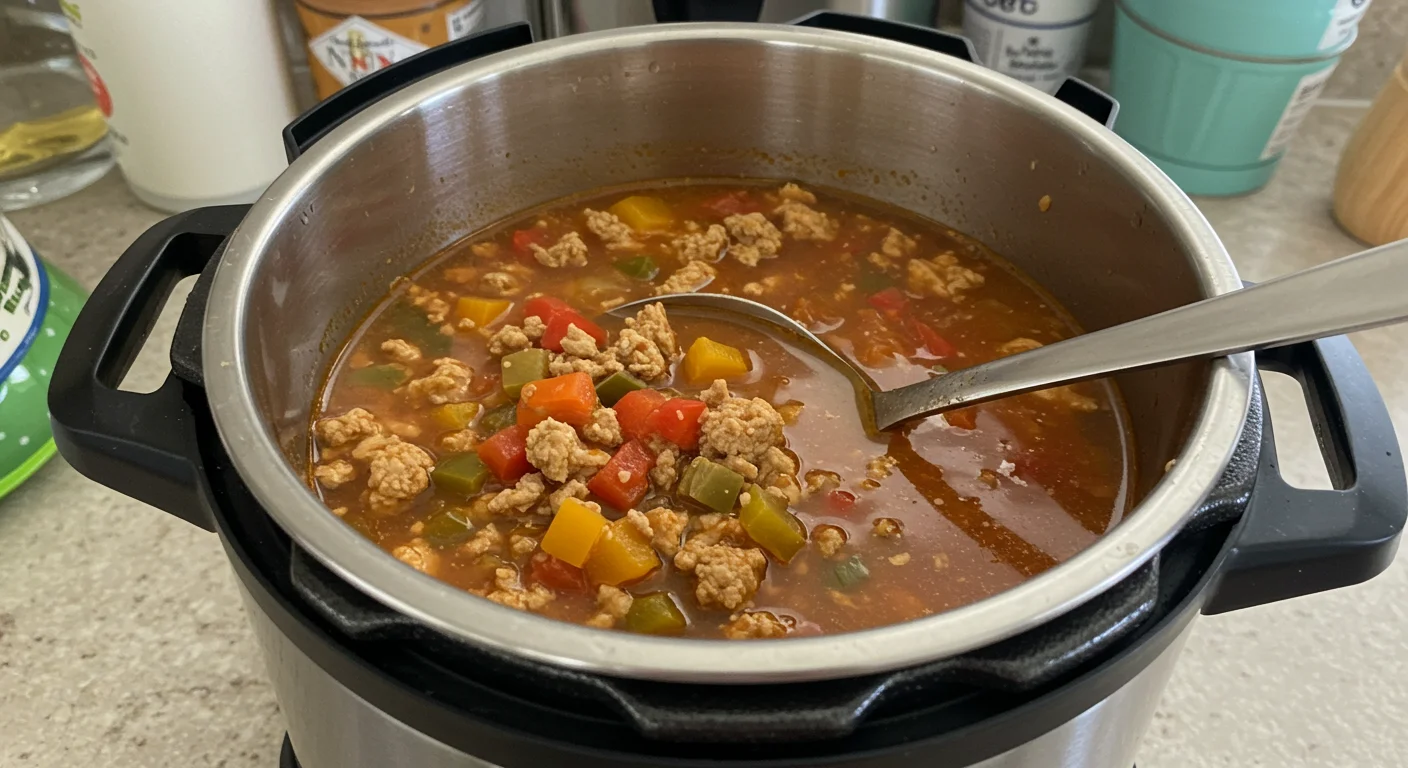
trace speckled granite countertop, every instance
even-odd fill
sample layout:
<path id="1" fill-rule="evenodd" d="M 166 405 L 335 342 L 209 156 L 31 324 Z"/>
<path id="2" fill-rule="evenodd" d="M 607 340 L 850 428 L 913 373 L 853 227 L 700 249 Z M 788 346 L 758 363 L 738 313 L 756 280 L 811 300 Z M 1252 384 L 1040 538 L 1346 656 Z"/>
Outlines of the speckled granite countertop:
<path id="1" fill-rule="evenodd" d="M 135 768 L 139 766 L 275 768 L 283 727 L 220 546 L 213 536 L 87 481 L 57 460 L 0 505 L 0 766 Z M 1408 655 L 1408 570 L 1401 563 L 1368 585 L 1200 621 L 1144 745 L 1140 768 L 1408 766 L 1408 675 L 1401 660 Z M 1361 111 L 1321 107 L 1314 110 L 1278 176 L 1266 190 L 1247 198 L 1199 201 L 1248 279 L 1262 280 L 1350 253 L 1358 247 L 1329 220 L 1329 192 L 1336 160 Z M 161 216 L 137 203 L 114 176 L 82 193 L 44 208 L 13 214 L 13 220 L 45 257 L 91 288 L 125 245 Z M 1359 334 L 1355 340 L 1386 397 L 1400 432 L 1408 429 L 1408 331 L 1391 329 Z M 1308 424 L 1286 420 L 1299 409 L 1294 384 L 1272 381 L 1272 408 L 1289 476 L 1303 484 L 1316 482 L 1318 462 Z M 133 380 L 154 386 L 160 379 L 175 313 L 169 311 L 158 324 L 154 352 L 139 357 Z"/>

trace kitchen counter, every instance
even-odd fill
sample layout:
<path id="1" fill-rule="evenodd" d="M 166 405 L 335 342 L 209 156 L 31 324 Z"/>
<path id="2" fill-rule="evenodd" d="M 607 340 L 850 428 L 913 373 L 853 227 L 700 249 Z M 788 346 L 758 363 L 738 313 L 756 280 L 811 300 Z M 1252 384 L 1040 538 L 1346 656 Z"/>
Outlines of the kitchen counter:
<path id="1" fill-rule="evenodd" d="M 0 765 L 20 768 L 176 766 L 183 768 L 275 768 L 283 726 L 217 538 L 90 482 L 56 459 L 0 506 Z M 1408 676 L 1400 663 L 1408 648 L 1407 568 L 1401 562 L 1367 585 L 1200 621 L 1142 748 L 1140 768 L 1199 768 L 1203 766 L 1398 766 L 1408 764 Z M 1362 110 L 1319 107 L 1313 112 L 1279 174 L 1267 189 L 1245 198 L 1199 201 L 1247 279 L 1262 280 L 1353 252 L 1359 247 L 1329 219 L 1329 193 L 1339 152 Z M 13 221 L 49 261 L 92 288 L 120 251 L 161 216 L 138 203 L 114 175 L 76 196 L 39 209 L 12 214 Z M 1297 484 L 1326 487 L 1309 426 L 1289 379 L 1268 382 L 1286 474 Z M 1408 431 L 1408 331 L 1398 328 L 1358 334 L 1354 339 L 1385 396 L 1399 432 Z M 150 390 L 165 376 L 165 352 L 177 312 L 167 311 L 128 381 Z"/>

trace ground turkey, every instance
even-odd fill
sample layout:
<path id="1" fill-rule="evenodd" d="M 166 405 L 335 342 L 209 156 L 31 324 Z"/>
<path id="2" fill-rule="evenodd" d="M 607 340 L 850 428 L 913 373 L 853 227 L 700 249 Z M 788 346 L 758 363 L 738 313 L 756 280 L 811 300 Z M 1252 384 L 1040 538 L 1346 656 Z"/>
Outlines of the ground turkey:
<path id="1" fill-rule="evenodd" d="M 691 261 L 671 275 L 665 282 L 655 288 L 655 295 L 662 295 L 693 292 L 704 288 L 715 278 L 717 271 L 712 265 L 704 261 Z"/>
<path id="2" fill-rule="evenodd" d="M 641 243 L 635 240 L 634 230 L 615 215 L 611 213 L 584 209 L 584 214 L 587 226 L 592 232 L 600 238 L 609 250 L 634 250 L 641 247 Z"/>
<path id="3" fill-rule="evenodd" d="M 523 326 L 505 325 L 488 337 L 488 350 L 492 355 L 500 356 L 532 347 L 534 342 L 542 337 L 545 330 L 545 323 L 537 316 L 525 317 Z"/>
<path id="4" fill-rule="evenodd" d="M 666 359 L 672 359 L 679 351 L 677 335 L 671 326 L 664 306 L 660 301 L 647 305 L 637 312 L 634 318 L 630 318 L 625 321 L 626 326 L 653 342 Z"/>
<path id="5" fill-rule="evenodd" d="M 534 257 L 540 264 L 552 268 L 558 268 L 566 266 L 580 267 L 587 265 L 588 247 L 577 232 L 568 232 L 555 244 L 548 249 L 536 244 L 530 245 Z"/>
<path id="6" fill-rule="evenodd" d="M 338 459 L 316 467 L 314 471 L 315 478 L 324 489 L 334 490 L 356 478 L 356 469 L 350 462 Z"/>
<path id="7" fill-rule="evenodd" d="M 824 525 L 819 527 L 812 533 L 812 541 L 823 556 L 829 558 L 834 556 L 846 543 L 847 537 L 844 531 L 835 525 Z"/>
<path id="8" fill-rule="evenodd" d="M 528 461 L 543 473 L 546 478 L 555 482 L 565 482 L 570 477 L 593 472 L 608 462 L 611 456 L 603 451 L 585 447 L 574 429 L 567 424 L 549 418 L 530 429 L 526 440 Z"/>
<path id="9" fill-rule="evenodd" d="M 759 587 L 767 566 L 767 559 L 761 549 L 736 547 L 725 545 L 712 545 L 704 548 L 698 552 L 694 570 L 696 581 L 696 597 L 701 607 L 736 610 L 750 604 Z"/>
<path id="10" fill-rule="evenodd" d="M 895 228 L 891 227 L 882 243 L 880 252 L 870 254 L 867 260 L 872 264 L 887 271 L 896 267 L 901 260 L 912 257 L 917 249 L 917 241 Z"/>
<path id="11" fill-rule="evenodd" d="M 427 319 L 433 324 L 441 324 L 449 313 L 450 306 L 441 296 L 439 292 L 427 290 L 415 284 L 410 284 L 407 289 L 407 295 L 412 305 L 426 311 Z"/>
<path id="12" fill-rule="evenodd" d="M 406 544 L 393 548 L 392 553 L 395 558 L 423 573 L 434 575 L 438 570 L 440 562 L 440 556 L 425 539 L 417 537 Z"/>
<path id="13" fill-rule="evenodd" d="M 380 346 L 381 351 L 387 354 L 389 358 L 396 362 L 409 365 L 421 361 L 422 355 L 420 349 L 406 341 L 398 338 L 385 340 Z"/>
<path id="14" fill-rule="evenodd" d="M 756 465 L 771 448 L 783 444 L 783 421 L 781 415 L 766 401 L 759 398 L 746 399 L 735 397 L 729 397 L 704 413 L 701 422 L 700 450 L 703 455 L 711 457 L 737 456 Z"/>
<path id="15" fill-rule="evenodd" d="M 628 593 L 616 587 L 605 585 L 600 585 L 597 596 L 598 612 L 585 622 L 589 626 L 603 628 L 612 628 L 626 615 L 633 603 L 633 597 Z"/>
<path id="16" fill-rule="evenodd" d="M 585 500 L 588 495 L 588 489 L 586 483 L 573 478 L 552 492 L 549 497 L 549 503 L 550 509 L 548 514 L 554 514 L 566 499 L 570 498 Z"/>
<path id="17" fill-rule="evenodd" d="M 539 583 L 535 583 L 526 589 L 521 584 L 517 570 L 510 567 L 503 567 L 495 570 L 495 590 L 485 595 L 486 598 L 502 605 L 520 610 L 538 611 L 554 600 L 556 596 L 551 590 Z"/>
<path id="18" fill-rule="evenodd" d="M 810 208 L 807 204 L 794 200 L 786 200 L 774 210 L 774 216 L 780 216 L 782 220 L 781 231 L 797 240 L 829 241 L 835 239 L 840 225 L 823 213 Z"/>
<path id="19" fill-rule="evenodd" d="M 672 241 L 672 246 L 682 263 L 697 261 L 711 262 L 719 260 L 721 251 L 725 248 L 728 242 L 728 234 L 724 226 L 713 223 L 705 232 L 692 232 L 676 238 Z"/>
<path id="20" fill-rule="evenodd" d="M 689 522 L 689 514 L 662 507 L 657 507 L 644 513 L 653 531 L 652 542 L 653 547 L 667 558 L 673 558 L 681 546 L 681 537 L 685 528 Z"/>
<path id="21" fill-rule="evenodd" d="M 782 233 L 762 213 L 732 214 L 723 221 L 735 243 L 729 251 L 739 262 L 747 266 L 756 266 L 760 260 L 775 257 L 780 249 L 782 241 Z"/>
<path id="22" fill-rule="evenodd" d="M 546 491 L 542 474 L 532 473 L 521 477 L 514 487 L 502 490 L 488 502 L 488 511 L 495 514 L 524 514 L 540 500 Z"/>
<path id="23" fill-rule="evenodd" d="M 370 493 L 368 500 L 372 507 L 386 508 L 416 497 L 429 487 L 429 469 L 434 466 L 434 461 L 427 452 L 415 445 L 404 442 L 399 437 L 378 435 L 365 439 L 354 449 L 353 458 L 367 460 L 369 464 L 368 486 Z"/>
<path id="24" fill-rule="evenodd" d="M 590 421 L 582 427 L 582 436 L 588 441 L 611 447 L 619 446 L 623 441 L 623 436 L 615 411 L 610 408 L 598 408 L 592 412 Z"/>
<path id="25" fill-rule="evenodd" d="M 407 384 L 407 393 L 413 397 L 424 397 L 430 404 L 460 403 L 470 399 L 469 388 L 473 372 L 469 366 L 453 357 L 435 359 L 436 369 L 429 375 L 423 378 L 413 380 Z"/>
<path id="26" fill-rule="evenodd" d="M 931 261 L 916 258 L 909 261 L 907 267 L 907 287 L 911 292 L 959 301 L 963 299 L 962 292 L 984 285 L 985 279 L 982 275 L 959 264 L 957 257 L 949 251 L 936 257 Z"/>
<path id="27" fill-rule="evenodd" d="M 744 612 L 737 614 L 722 629 L 726 639 L 755 639 L 778 638 L 786 636 L 790 630 L 790 626 L 770 612 L 762 611 L 758 612 Z"/>
<path id="28" fill-rule="evenodd" d="M 620 370 L 624 367 L 616 358 L 615 350 L 598 351 L 595 339 L 575 325 L 569 325 L 568 332 L 562 340 L 563 353 L 554 355 L 549 364 L 549 371 L 554 377 L 575 372 L 584 372 L 594 379 L 603 377 Z"/>
<path id="29" fill-rule="evenodd" d="M 679 468 L 680 448 L 662 439 L 652 437 L 649 446 L 650 450 L 655 454 L 656 460 L 654 465 L 650 472 L 650 480 L 658 492 L 665 493 L 672 491 L 678 478 Z"/>
<path id="30" fill-rule="evenodd" d="M 461 548 L 462 553 L 472 557 L 502 551 L 504 543 L 504 538 L 502 534 L 494 524 L 490 523 L 477 531 L 471 539 L 464 543 Z"/>
<path id="31" fill-rule="evenodd" d="M 380 429 L 373 414 L 361 408 L 354 408 L 341 416 L 326 418 L 318 422 L 315 430 L 320 441 L 324 447 L 335 448 L 380 433 Z"/>

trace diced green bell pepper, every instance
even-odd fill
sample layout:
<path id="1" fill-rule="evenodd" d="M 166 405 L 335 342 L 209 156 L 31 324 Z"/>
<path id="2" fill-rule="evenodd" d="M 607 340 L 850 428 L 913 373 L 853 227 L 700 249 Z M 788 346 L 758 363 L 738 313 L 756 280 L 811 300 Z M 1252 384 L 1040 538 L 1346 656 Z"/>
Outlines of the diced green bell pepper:
<path id="1" fill-rule="evenodd" d="M 660 269 L 656 262 L 648 256 L 640 256 L 617 260 L 613 266 L 623 274 L 636 280 L 647 281 L 653 280 L 659 273 Z"/>
<path id="2" fill-rule="evenodd" d="M 645 634 L 658 635 L 674 635 L 682 633 L 687 628 L 687 619 L 668 592 L 655 592 L 635 598 L 624 619 L 624 627 L 629 631 Z"/>
<path id="3" fill-rule="evenodd" d="M 629 392 L 647 388 L 645 382 L 625 371 L 618 371 L 613 373 L 596 385 L 595 390 L 599 400 L 605 408 L 613 406 Z"/>
<path id="4" fill-rule="evenodd" d="M 404 367 L 394 364 L 382 364 L 369 366 L 350 370 L 345 381 L 352 386 L 367 387 L 391 391 L 404 384 L 409 378 L 409 374 Z"/>
<path id="5" fill-rule="evenodd" d="M 742 506 L 739 516 L 740 523 L 745 531 L 756 543 L 783 562 L 789 562 L 806 543 L 806 531 L 801 521 L 791 514 L 779 500 L 755 484 L 748 487 L 748 500 Z"/>
<path id="6" fill-rule="evenodd" d="M 529 348 L 506 355 L 501 360 L 501 378 L 504 391 L 511 398 L 517 401 L 524 385 L 548 377 L 551 354 L 547 349 Z"/>
<path id="7" fill-rule="evenodd" d="M 434 545 L 440 547 L 455 546 L 469 539 L 473 532 L 470 522 L 459 513 L 452 511 L 445 511 L 434 516 L 425 521 L 421 535 Z"/>
<path id="8" fill-rule="evenodd" d="M 443 356 L 450 351 L 452 344 L 451 337 L 440 332 L 440 326 L 429 321 L 424 310 L 412 305 L 403 299 L 395 302 L 385 311 L 382 318 L 390 327 L 390 332 L 396 337 L 402 338 L 420 348 L 422 352 L 431 357 Z"/>
<path id="9" fill-rule="evenodd" d="M 677 493 L 693 500 L 708 508 L 720 513 L 727 513 L 732 509 L 744 483 L 744 479 L 742 475 L 720 464 L 701 457 L 696 457 L 685 470 L 678 486 Z"/>
<path id="10" fill-rule="evenodd" d="M 479 493 L 491 472 L 476 453 L 463 453 L 449 456 L 441 460 L 430 473 L 431 477 L 437 488 L 468 497 Z"/>
<path id="11" fill-rule="evenodd" d="M 833 577 L 841 589 L 849 589 L 862 583 L 870 577 L 870 572 L 858 555 L 854 555 L 847 560 L 835 566 L 833 570 Z"/>
<path id="12" fill-rule="evenodd" d="M 507 404 L 487 411 L 481 416 L 475 431 L 482 435 L 491 435 L 509 426 L 516 424 L 517 419 L 516 408 L 515 404 Z"/>

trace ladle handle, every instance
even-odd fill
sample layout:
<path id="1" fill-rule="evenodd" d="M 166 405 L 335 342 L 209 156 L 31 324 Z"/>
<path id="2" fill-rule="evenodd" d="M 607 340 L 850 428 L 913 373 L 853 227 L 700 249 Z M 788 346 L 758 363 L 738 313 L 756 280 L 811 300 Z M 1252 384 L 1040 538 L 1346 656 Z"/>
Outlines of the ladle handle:
<path id="1" fill-rule="evenodd" d="M 1393 323 L 1408 318 L 1408 240 L 1403 240 L 1226 294 L 956 372 L 942 377 L 875 395 L 876 425 L 883 430 L 902 420 L 962 406 L 1128 370 L 1135 370 L 1191 358 L 1210 357 L 1285 345 Z"/>

